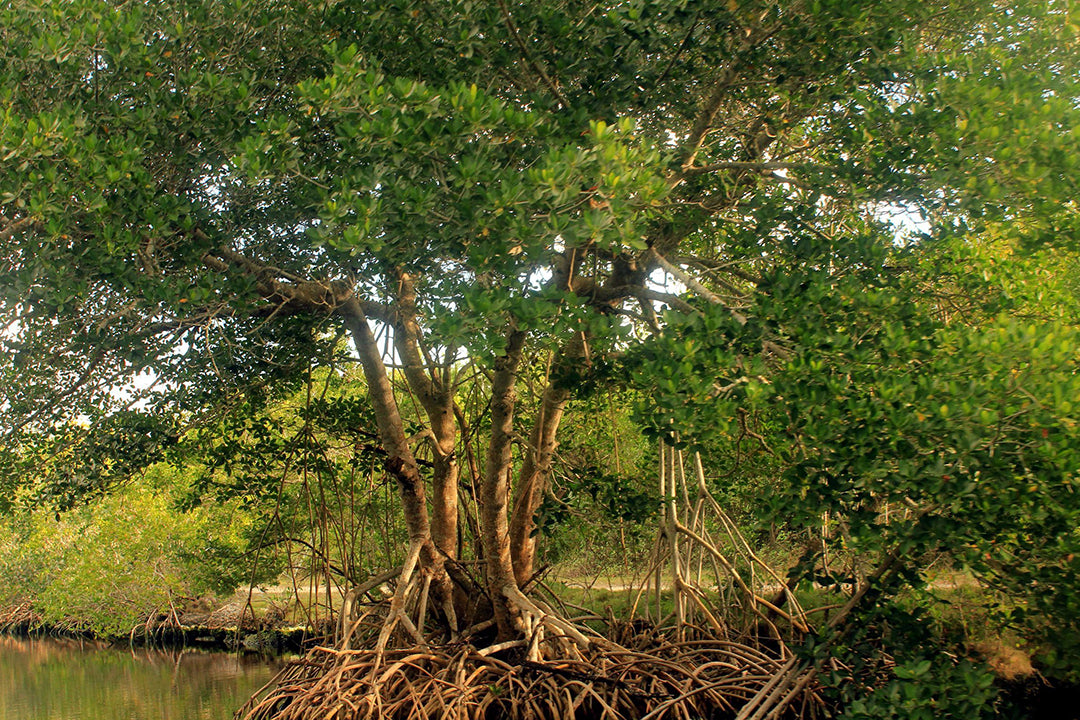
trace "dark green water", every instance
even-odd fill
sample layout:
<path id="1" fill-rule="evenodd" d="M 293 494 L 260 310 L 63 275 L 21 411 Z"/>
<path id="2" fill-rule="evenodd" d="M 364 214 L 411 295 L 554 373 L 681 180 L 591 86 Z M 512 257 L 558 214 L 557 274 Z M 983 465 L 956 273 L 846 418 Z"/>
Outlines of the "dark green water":
<path id="1" fill-rule="evenodd" d="M 86 642 L 54 640 L 26 640 L 0 636 L 0 720 L 229 720 L 237 709 L 277 671 L 277 667 L 228 654 L 191 651 L 120 650 Z"/>

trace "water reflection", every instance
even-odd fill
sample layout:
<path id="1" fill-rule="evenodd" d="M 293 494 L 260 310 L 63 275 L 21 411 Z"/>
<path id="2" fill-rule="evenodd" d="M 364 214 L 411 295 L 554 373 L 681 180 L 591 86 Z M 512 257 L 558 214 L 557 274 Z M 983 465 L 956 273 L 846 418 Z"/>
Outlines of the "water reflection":
<path id="1" fill-rule="evenodd" d="M 0 636 L 0 720 L 229 720 L 238 707 L 273 675 L 279 667 L 229 654 L 192 651 L 121 650 L 90 642 L 55 640 L 27 640 Z"/>

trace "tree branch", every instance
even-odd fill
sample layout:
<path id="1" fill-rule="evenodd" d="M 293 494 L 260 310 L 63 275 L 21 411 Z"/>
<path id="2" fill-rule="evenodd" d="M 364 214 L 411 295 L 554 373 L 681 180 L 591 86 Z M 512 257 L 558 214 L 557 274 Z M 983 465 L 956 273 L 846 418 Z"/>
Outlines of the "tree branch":
<path id="1" fill-rule="evenodd" d="M 747 321 L 746 317 L 723 303 L 722 299 L 703 286 L 698 281 L 669 261 L 653 248 L 650 256 L 666 271 L 692 290 L 711 303 L 725 307 L 739 325 L 745 325 Z"/>
<path id="2" fill-rule="evenodd" d="M 679 174 L 683 177 L 691 177 L 718 171 L 731 170 L 749 170 L 759 172 L 763 174 L 770 173 L 777 170 L 802 169 L 821 167 L 806 163 L 792 163 L 769 161 L 762 162 L 744 161 L 715 162 L 707 165 L 683 168 Z"/>
<path id="3" fill-rule="evenodd" d="M 204 254 L 202 260 L 207 266 L 219 272 L 228 273 L 238 270 L 255 281 L 259 293 L 267 300 L 279 300 L 279 305 L 290 304 L 295 309 L 308 312 L 335 312 L 350 301 L 355 301 L 361 308 L 365 316 L 384 322 L 390 322 L 391 318 L 387 307 L 379 303 L 363 300 L 357 296 L 349 283 L 342 281 L 319 282 L 305 279 L 289 271 L 259 262 L 227 247 L 222 247 Z M 196 236 L 204 240 L 209 239 L 203 232 L 196 230 Z M 290 282 L 283 282 L 277 278 L 284 278 Z"/>
<path id="4" fill-rule="evenodd" d="M 542 81 L 557 99 L 563 108 L 569 109 L 570 105 L 550 76 L 533 60 L 511 17 L 505 0 L 499 0 L 499 6 L 505 23 L 512 38 L 519 49 L 526 64 L 539 76 Z"/>
<path id="5" fill-rule="evenodd" d="M 747 34 L 739 44 L 732 62 L 723 72 L 714 84 L 712 91 L 704 103 L 701 111 L 698 115 L 684 144 L 683 158 L 680 164 L 680 171 L 692 167 L 698 153 L 726 96 L 726 92 L 738 77 L 742 69 L 742 56 L 744 51 L 773 33 L 776 29 L 757 33 L 748 29 Z M 672 186 L 679 184 L 683 178 L 680 172 L 673 176 L 671 182 Z"/>
<path id="6" fill-rule="evenodd" d="M 5 241 L 22 231 L 36 224 L 34 219 L 30 217 L 25 217 L 18 220 L 6 222 L 2 230 L 0 230 L 0 241 Z"/>

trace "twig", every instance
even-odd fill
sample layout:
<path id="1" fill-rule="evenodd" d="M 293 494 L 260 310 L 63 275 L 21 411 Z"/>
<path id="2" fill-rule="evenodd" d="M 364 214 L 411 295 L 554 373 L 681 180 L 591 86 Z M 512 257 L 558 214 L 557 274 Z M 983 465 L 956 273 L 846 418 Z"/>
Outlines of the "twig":
<path id="1" fill-rule="evenodd" d="M 511 36 L 521 53 L 526 63 L 556 97 L 563 108 L 569 109 L 570 105 L 550 76 L 534 61 L 518 31 L 510 15 L 509 8 L 504 0 L 499 0 L 499 5 L 504 21 Z"/>
<path id="2" fill-rule="evenodd" d="M 726 308 L 739 325 L 747 324 L 747 318 L 736 310 L 725 305 L 721 299 L 688 274 L 669 261 L 654 248 L 649 248 L 650 257 L 654 260 L 666 271 L 709 302 Z"/>

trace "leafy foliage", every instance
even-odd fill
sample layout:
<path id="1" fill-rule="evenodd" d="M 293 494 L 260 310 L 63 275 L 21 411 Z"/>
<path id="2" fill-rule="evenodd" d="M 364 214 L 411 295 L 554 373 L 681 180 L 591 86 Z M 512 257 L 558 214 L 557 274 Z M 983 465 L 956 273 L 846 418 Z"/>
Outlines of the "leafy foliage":
<path id="1" fill-rule="evenodd" d="M 812 553 L 798 572 L 844 586 L 881 574 L 918 584 L 928 559 L 940 554 L 1027 603 L 1027 611 L 1075 637 L 1077 489 L 1077 162 L 1077 9 L 1065 2 L 640 1 L 593 6 L 561 2 L 180 2 L 40 1 L 0 9 L 0 367 L 3 485 L 9 496 L 28 483 L 62 506 L 108 488 L 167 452 L 205 464 L 190 503 L 213 491 L 253 506 L 315 497 L 309 472 L 335 487 L 311 519 L 351 537 L 345 501 L 384 456 L 416 471 L 400 482 L 415 538 L 426 533 L 421 487 L 460 457 L 492 514 L 479 513 L 491 572 L 506 527 L 506 480 L 515 469 L 560 467 L 551 442 L 511 451 L 524 417 L 539 431 L 575 397 L 599 396 L 620 365 L 641 399 L 636 417 L 649 437 L 713 451 L 760 520 L 807 534 L 824 529 L 825 548 L 857 559 L 841 570 Z M 643 456 L 614 470 L 589 439 L 566 444 L 564 493 L 595 497 L 615 515 L 644 511 Z M 546 388 L 529 394 L 542 410 L 514 415 L 516 395 L 540 376 Z M 295 401 L 316 377 L 356 388 Z M 357 358 L 341 342 L 353 338 L 368 381 L 340 369 Z"/>
<path id="2" fill-rule="evenodd" d="M 176 473 L 158 465 L 147 480 L 85 508 L 61 515 L 25 509 L 7 518 L 0 532 L 0 574 L 4 589 L 0 601 L 10 604 L 30 601 L 48 622 L 110 635 L 123 635 L 160 614 L 183 608 L 187 602 L 206 592 L 228 593 L 253 576 L 245 554 L 253 517 L 221 507 L 209 507 L 179 515 L 170 501 L 177 491 L 171 485 L 183 485 Z M 266 562 L 256 579 L 276 574 L 273 563 Z"/>

